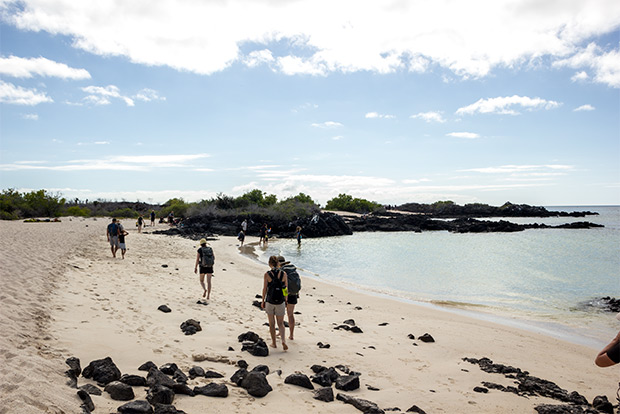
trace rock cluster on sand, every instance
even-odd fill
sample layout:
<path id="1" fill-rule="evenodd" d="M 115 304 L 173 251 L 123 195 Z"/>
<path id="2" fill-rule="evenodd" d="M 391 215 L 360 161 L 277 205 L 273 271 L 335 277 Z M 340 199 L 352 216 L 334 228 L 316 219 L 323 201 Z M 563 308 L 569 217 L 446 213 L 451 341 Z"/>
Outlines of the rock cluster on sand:
<path id="1" fill-rule="evenodd" d="M 269 350 L 267 345 L 264 340 L 255 333 L 251 331 L 249 331 L 238 336 L 238 341 L 242 343 L 242 351 L 246 351 L 255 356 L 261 357 L 265 357 L 269 355 Z"/>
<path id="2" fill-rule="evenodd" d="M 183 331 L 185 335 L 192 335 L 202 330 L 201 326 L 199 321 L 192 319 L 188 319 L 180 325 L 181 330 Z"/>

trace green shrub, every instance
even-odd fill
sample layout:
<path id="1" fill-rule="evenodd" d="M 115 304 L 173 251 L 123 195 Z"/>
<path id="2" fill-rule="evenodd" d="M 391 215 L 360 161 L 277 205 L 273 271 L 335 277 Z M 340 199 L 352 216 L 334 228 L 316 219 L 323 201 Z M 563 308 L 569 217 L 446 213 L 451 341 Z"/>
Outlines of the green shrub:
<path id="1" fill-rule="evenodd" d="M 81 217 L 88 217 L 91 215 L 91 211 L 88 207 L 71 206 L 66 209 L 66 211 L 67 215 Z"/>
<path id="2" fill-rule="evenodd" d="M 358 213 L 368 213 L 379 210 L 383 207 L 380 204 L 363 199 L 357 198 L 353 198 L 352 196 L 345 194 L 339 194 L 338 196 L 328 201 L 325 208 L 327 210 L 346 211 Z"/>

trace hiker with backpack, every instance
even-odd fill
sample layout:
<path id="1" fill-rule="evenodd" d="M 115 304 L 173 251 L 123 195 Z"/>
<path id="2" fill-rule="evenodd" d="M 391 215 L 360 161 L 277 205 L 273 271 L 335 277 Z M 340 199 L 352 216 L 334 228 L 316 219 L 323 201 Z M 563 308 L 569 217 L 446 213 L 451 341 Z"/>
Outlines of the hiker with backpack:
<path id="1" fill-rule="evenodd" d="M 278 258 L 272 255 L 269 259 L 270 270 L 264 274 L 264 279 L 261 308 L 264 309 L 268 317 L 270 334 L 272 340 L 271 347 L 277 348 L 276 340 L 275 323 L 277 322 L 282 344 L 284 351 L 288 349 L 286 342 L 286 336 L 284 322 L 284 317 L 286 306 L 287 287 L 288 285 L 286 273 L 279 268 L 278 263 Z"/>
<path id="2" fill-rule="evenodd" d="M 286 308 L 286 312 L 288 316 L 289 328 L 290 332 L 289 339 L 294 341 L 294 331 L 295 325 L 294 310 L 299 298 L 299 292 L 301 288 L 301 280 L 295 266 L 293 265 L 282 256 L 278 256 L 279 267 L 287 274 L 287 292 L 288 294 Z"/>
<path id="3" fill-rule="evenodd" d="M 207 246 L 207 242 L 204 238 L 200 240 L 201 247 L 197 250 L 197 254 L 195 266 L 195 273 L 198 273 L 198 268 L 200 268 L 200 283 L 203 289 L 203 295 L 209 301 L 211 289 L 211 279 L 213 275 L 213 267 L 215 258 L 212 247 Z M 207 277 L 207 286 L 205 289 L 205 282 L 204 284 L 205 274 Z"/>

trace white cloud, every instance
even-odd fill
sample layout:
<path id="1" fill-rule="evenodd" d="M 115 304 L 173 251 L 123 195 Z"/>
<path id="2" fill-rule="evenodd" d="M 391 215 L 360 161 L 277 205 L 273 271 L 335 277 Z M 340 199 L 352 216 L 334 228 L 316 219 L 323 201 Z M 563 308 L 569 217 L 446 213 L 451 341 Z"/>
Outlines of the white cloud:
<path id="1" fill-rule="evenodd" d="M 410 118 L 417 119 L 421 119 L 429 123 L 432 122 L 445 123 L 446 121 L 443 117 L 442 112 L 437 112 L 432 111 L 428 112 L 423 112 L 413 115 L 410 116 Z"/>
<path id="2" fill-rule="evenodd" d="M 165 101 L 166 99 L 165 97 L 161 97 L 158 92 L 152 89 L 146 88 L 140 91 L 135 95 L 133 97 L 134 99 L 146 102 L 157 101 Z"/>
<path id="3" fill-rule="evenodd" d="M 275 61 L 271 51 L 267 49 L 257 51 L 253 51 L 247 55 L 244 59 L 244 64 L 250 67 L 255 67 L 264 64 L 269 64 Z"/>
<path id="4" fill-rule="evenodd" d="M 370 119 L 379 119 L 377 118 L 384 119 L 394 119 L 395 117 L 394 115 L 384 114 L 380 114 L 376 112 L 369 112 L 365 114 L 365 118 Z"/>
<path id="5" fill-rule="evenodd" d="M 584 71 L 580 71 L 571 77 L 571 81 L 575 82 L 582 81 L 589 79 L 589 75 Z"/>
<path id="6" fill-rule="evenodd" d="M 312 123 L 311 126 L 314 127 L 318 128 L 327 129 L 338 128 L 344 126 L 341 123 L 333 121 L 325 121 L 327 122 L 319 123 Z"/>
<path id="7" fill-rule="evenodd" d="M 616 49 L 614 50 L 606 51 L 594 43 L 590 43 L 586 48 L 583 48 L 569 58 L 558 60 L 552 64 L 557 67 L 569 67 L 577 69 L 582 68 L 590 68 L 594 73 L 593 82 L 600 83 L 616 88 L 620 88 L 620 50 Z M 584 80 L 589 77 L 581 75 L 586 72 L 581 72 L 573 77 L 573 81 L 577 75 L 577 80 Z"/>
<path id="8" fill-rule="evenodd" d="M 34 58 L 24 58 L 13 56 L 7 57 L 0 57 L 0 75 L 2 75 L 19 78 L 31 78 L 36 75 L 47 77 L 56 77 L 64 79 L 71 79 L 75 80 L 90 79 L 90 73 L 84 69 L 80 69 L 72 68 L 65 64 L 56 62 L 42 57 Z"/>
<path id="9" fill-rule="evenodd" d="M 573 110 L 574 112 L 585 111 L 594 111 L 595 109 L 595 107 L 589 104 L 585 104 L 583 105 L 578 107 Z"/>
<path id="10" fill-rule="evenodd" d="M 547 165 L 507 165 L 495 167 L 488 167 L 476 168 L 460 170 L 460 171 L 471 172 L 476 172 L 486 174 L 513 174 L 517 173 L 524 174 L 530 174 L 534 172 L 547 171 L 549 170 L 554 171 L 570 171 L 574 169 L 574 166 L 568 165 L 549 164 Z"/>
<path id="11" fill-rule="evenodd" d="M 111 143 L 108 141 L 95 141 L 94 144 L 97 145 L 108 145 Z"/>
<path id="12" fill-rule="evenodd" d="M 600 0 L 596 2 L 529 2 L 478 0 L 474 3 L 439 0 L 428 2 L 399 1 L 391 2 L 346 0 L 335 2 L 328 0 L 301 1 L 243 0 L 220 2 L 186 1 L 182 2 L 160 1 L 155 2 L 114 0 L 96 3 L 79 1 L 7 0 L 0 3 L 0 10 L 4 15 L 4 24 L 12 24 L 22 30 L 43 31 L 72 38 L 75 47 L 103 56 L 127 56 L 132 62 L 149 65 L 165 65 L 180 70 L 209 74 L 223 70 L 238 61 L 251 66 L 263 62 L 287 74 L 324 75 L 331 72 L 348 73 L 358 71 L 386 73 L 402 70 L 424 72 L 434 67 L 446 68 L 461 77 L 483 77 L 496 67 L 513 68 L 534 61 L 570 59 L 584 41 L 614 32 L 620 19 L 620 4 L 615 0 Z M 597 81 L 615 84 L 606 58 L 599 55 Z M 274 60 L 268 60 L 269 52 Z"/>
<path id="13" fill-rule="evenodd" d="M 30 113 L 28 114 L 24 114 L 22 115 L 22 119 L 29 120 L 37 121 L 39 118 L 38 114 L 34 113 Z"/>
<path id="14" fill-rule="evenodd" d="M 477 113 L 492 113 L 499 114 L 516 115 L 521 114 L 514 107 L 521 107 L 528 110 L 545 109 L 547 110 L 559 107 L 561 103 L 554 101 L 537 98 L 532 98 L 524 96 L 512 95 L 514 96 L 501 97 L 485 99 L 481 99 L 470 105 L 459 108 L 456 112 L 457 115 L 469 115 Z"/>
<path id="15" fill-rule="evenodd" d="M 12 83 L 8 83 L 0 80 L 0 103 L 3 103 L 19 105 L 26 105 L 33 106 L 42 103 L 49 103 L 53 102 L 53 99 L 49 97 L 43 92 L 39 92 L 36 88 L 32 89 L 28 89 L 13 85 Z"/>
<path id="16" fill-rule="evenodd" d="M 107 105 L 111 103 L 110 98 L 115 98 L 123 100 L 128 106 L 134 106 L 135 104 L 132 98 L 121 95 L 118 87 L 113 85 L 109 85 L 105 87 L 93 86 L 82 87 L 81 89 L 85 92 L 91 94 L 84 98 L 86 102 L 96 105 Z"/>
<path id="17" fill-rule="evenodd" d="M 340 135 L 332 137 L 333 140 L 340 140 L 344 138 L 342 135 Z"/>
<path id="18" fill-rule="evenodd" d="M 446 134 L 447 136 L 456 137 L 454 138 L 472 139 L 476 139 L 480 137 L 480 135 L 476 133 L 466 132 L 455 132 Z"/>

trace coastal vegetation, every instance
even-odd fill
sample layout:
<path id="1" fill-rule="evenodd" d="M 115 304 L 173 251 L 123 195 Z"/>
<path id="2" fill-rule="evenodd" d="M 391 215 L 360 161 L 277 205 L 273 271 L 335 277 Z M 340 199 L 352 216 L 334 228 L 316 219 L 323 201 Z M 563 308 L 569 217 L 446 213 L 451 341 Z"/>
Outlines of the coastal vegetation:
<path id="1" fill-rule="evenodd" d="M 357 198 L 353 198 L 352 196 L 345 194 L 339 194 L 338 196 L 333 198 L 326 203 L 325 209 L 332 211 L 343 211 L 366 214 L 383 210 L 385 209 L 381 204 L 363 199 Z"/>

